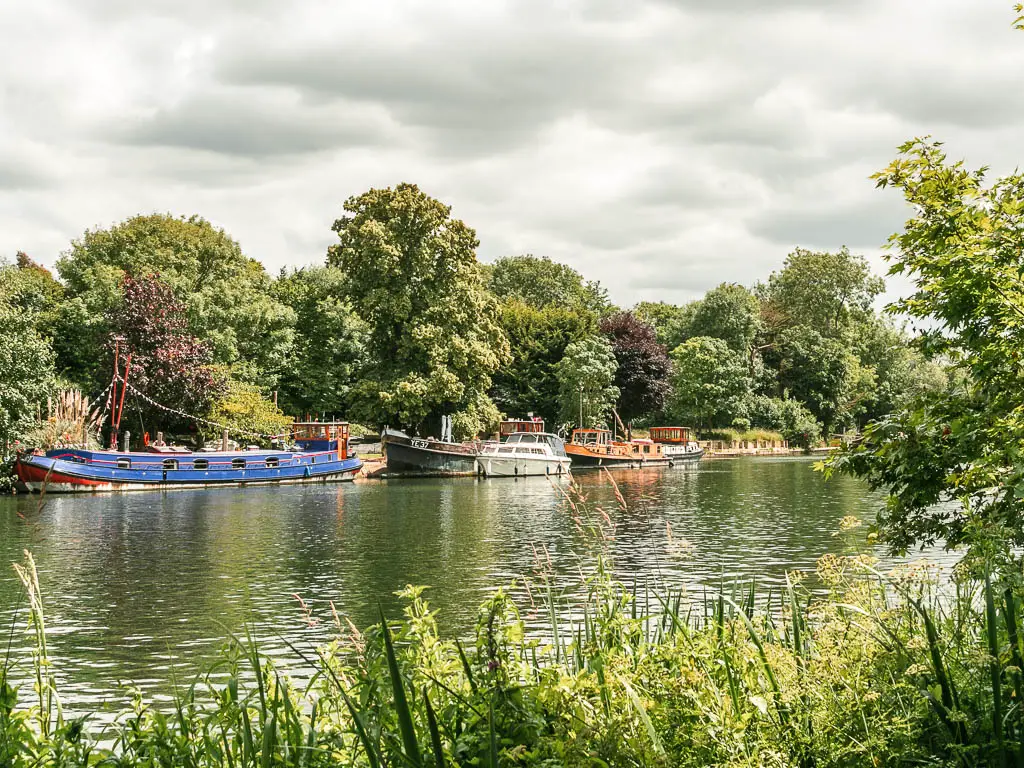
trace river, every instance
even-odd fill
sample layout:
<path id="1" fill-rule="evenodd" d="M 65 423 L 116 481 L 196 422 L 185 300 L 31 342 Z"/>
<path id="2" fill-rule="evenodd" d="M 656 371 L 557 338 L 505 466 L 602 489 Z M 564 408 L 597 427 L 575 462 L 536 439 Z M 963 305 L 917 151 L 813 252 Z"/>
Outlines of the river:
<path id="1" fill-rule="evenodd" d="M 63 700 L 74 711 L 123 705 L 133 685 L 149 700 L 167 701 L 173 681 L 187 681 L 196 669 L 212 663 L 229 632 L 242 632 L 250 622 L 263 650 L 286 665 L 293 656 L 286 643 L 318 644 L 334 635 L 330 604 L 361 628 L 376 621 L 378 605 L 395 617 L 401 605 L 393 593 L 407 584 L 429 585 L 427 595 L 445 631 L 462 634 L 473 625 L 477 607 L 492 589 L 548 570 L 568 606 L 601 549 L 607 551 L 618 577 L 642 590 L 687 587 L 693 595 L 727 582 L 755 580 L 765 587 L 782 584 L 788 570 L 812 572 L 820 555 L 862 549 L 865 528 L 839 533 L 843 517 L 872 520 L 880 500 L 860 482 L 846 477 L 825 481 L 803 457 L 706 460 L 694 467 L 577 474 L 579 492 L 589 499 L 583 506 L 567 482 L 545 479 L 410 479 L 328 485 L 86 496 L 0 498 L 0 618 L 12 658 L 26 659 L 30 641 L 19 583 L 7 563 L 20 562 L 27 548 L 36 558 L 43 592 L 50 650 Z M 530 593 L 521 586 L 516 590 L 528 621 L 546 626 L 542 612 L 530 610 Z M 927 556 L 948 566 L 953 556 L 933 551 Z M 25 680 L 24 662 L 13 676 Z"/>

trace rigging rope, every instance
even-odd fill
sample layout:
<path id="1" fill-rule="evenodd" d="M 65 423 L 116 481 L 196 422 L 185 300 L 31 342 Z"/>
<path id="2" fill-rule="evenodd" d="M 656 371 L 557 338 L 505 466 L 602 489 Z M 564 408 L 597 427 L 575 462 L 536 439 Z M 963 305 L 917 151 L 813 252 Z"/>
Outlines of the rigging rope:
<path id="1" fill-rule="evenodd" d="M 126 381 L 120 376 L 115 377 L 131 392 L 154 407 L 166 412 L 213 427 L 243 436 L 268 439 L 275 439 L 287 435 L 287 433 L 272 435 L 254 432 L 219 423 L 172 408 L 159 403 L 143 393 Z"/>

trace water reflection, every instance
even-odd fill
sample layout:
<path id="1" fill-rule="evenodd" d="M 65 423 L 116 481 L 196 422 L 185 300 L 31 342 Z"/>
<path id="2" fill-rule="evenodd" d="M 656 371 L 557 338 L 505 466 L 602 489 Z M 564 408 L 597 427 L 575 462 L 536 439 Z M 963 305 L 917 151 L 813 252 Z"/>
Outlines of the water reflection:
<path id="1" fill-rule="evenodd" d="M 556 588 L 572 595 L 595 560 L 594 543 L 576 527 L 564 479 L 555 486 L 545 478 L 419 480 L 359 484 L 85 497 L 48 497 L 40 511 L 36 499 L 0 500 L 0 561 L 19 561 L 23 548 L 33 551 L 39 567 L 55 664 L 64 698 L 76 709 L 98 708 L 104 700 L 125 701 L 122 683 L 140 686 L 150 699 L 168 696 L 172 678 L 184 679 L 213 657 L 225 636 L 252 621 L 266 653 L 289 656 L 285 642 L 320 642 L 331 636 L 330 603 L 360 627 L 374 622 L 379 604 L 390 615 L 401 609 L 393 593 L 407 584 L 430 584 L 430 599 L 447 631 L 462 632 L 472 626 L 478 605 L 492 588 L 531 574 L 539 550 L 551 564 Z M 614 526 L 614 539 L 606 544 L 618 575 L 626 581 L 696 589 L 725 580 L 754 578 L 777 585 L 789 569 L 812 570 L 818 556 L 852 546 L 850 535 L 834 537 L 843 516 L 871 519 L 877 501 L 860 483 L 843 477 L 826 483 L 803 458 L 704 461 L 698 467 L 578 474 L 577 483 L 592 510 L 605 510 Z M 21 590 L 11 569 L 0 570 L 0 618 L 11 626 Z M 25 657 L 24 613 L 16 618 L 15 656 Z M 307 621 L 299 597 L 320 623 Z M 615 498 L 616 484 L 628 506 L 623 511 Z"/>

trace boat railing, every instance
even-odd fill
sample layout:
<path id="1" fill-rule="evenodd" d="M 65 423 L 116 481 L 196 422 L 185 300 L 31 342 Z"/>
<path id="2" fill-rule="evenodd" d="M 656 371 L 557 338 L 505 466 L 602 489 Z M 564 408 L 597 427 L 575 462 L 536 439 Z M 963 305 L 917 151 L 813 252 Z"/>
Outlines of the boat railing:
<path id="1" fill-rule="evenodd" d="M 237 470 L 300 466 L 306 463 L 315 463 L 314 458 L 324 456 L 337 457 L 337 450 L 301 453 L 301 460 L 298 456 L 285 457 L 278 455 L 271 455 L 258 457 L 235 456 L 221 460 L 213 460 L 207 455 L 195 455 L 186 460 L 177 457 L 178 466 L 174 468 L 194 470 L 200 469 L 189 465 L 197 461 L 202 461 L 206 463 L 205 469 L 230 469 Z M 107 465 L 122 469 L 165 469 L 166 455 L 145 453 L 128 454 L 112 459 L 104 459 L 71 453 L 62 453 L 50 458 L 85 464 Z M 273 459 L 278 460 L 276 466 L 267 462 Z M 238 466 L 238 459 L 244 460 L 246 464 Z M 126 460 L 130 462 L 129 466 L 123 466 Z M 302 461 L 308 457 L 312 462 Z M 258 466 L 262 459 L 263 466 Z"/>

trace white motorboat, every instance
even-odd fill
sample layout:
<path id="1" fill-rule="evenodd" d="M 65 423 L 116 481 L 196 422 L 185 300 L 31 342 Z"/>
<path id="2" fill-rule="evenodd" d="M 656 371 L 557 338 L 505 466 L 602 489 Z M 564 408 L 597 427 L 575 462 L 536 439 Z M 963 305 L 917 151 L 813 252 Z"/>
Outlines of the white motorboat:
<path id="1" fill-rule="evenodd" d="M 555 434 L 537 432 L 518 432 L 509 435 L 504 442 L 486 442 L 477 457 L 477 473 L 484 476 L 505 477 L 548 475 L 563 475 L 568 473 L 571 461 L 565 451 L 564 441 Z"/>

